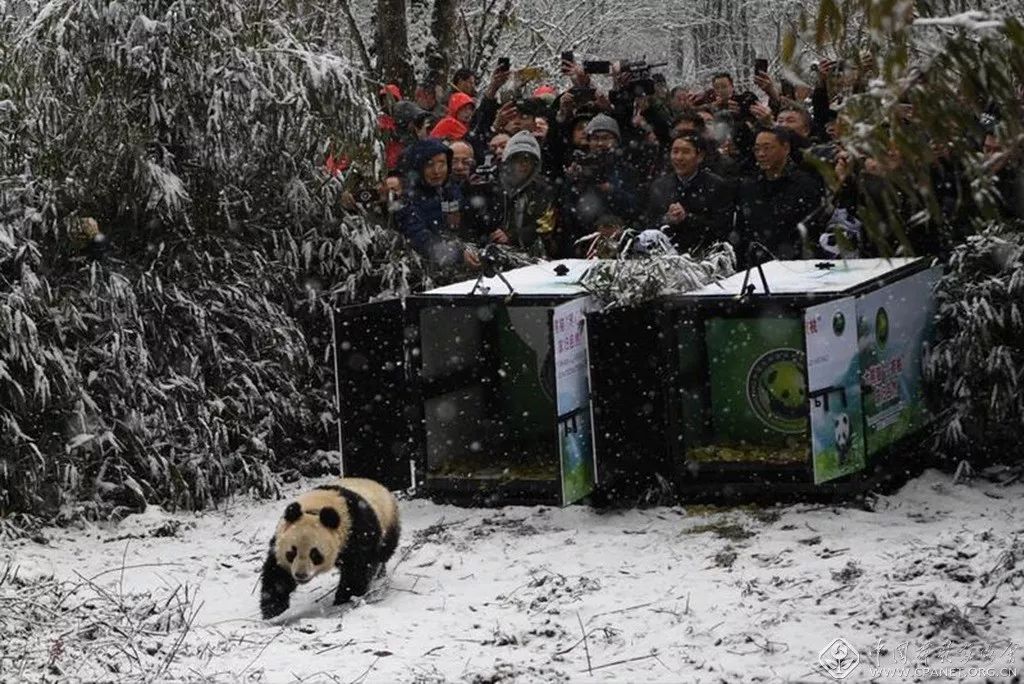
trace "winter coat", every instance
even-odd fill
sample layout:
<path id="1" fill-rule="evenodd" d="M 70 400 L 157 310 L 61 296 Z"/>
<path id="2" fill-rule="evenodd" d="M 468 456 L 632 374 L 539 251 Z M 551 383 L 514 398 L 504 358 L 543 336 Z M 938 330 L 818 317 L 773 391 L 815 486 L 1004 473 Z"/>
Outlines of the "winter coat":
<path id="1" fill-rule="evenodd" d="M 746 247 L 753 242 L 759 242 L 770 250 L 774 257 L 780 259 L 814 258 L 827 214 L 823 209 L 823 195 L 820 182 L 789 160 L 780 177 L 771 181 L 762 173 L 742 184 L 739 193 L 737 218 L 741 245 L 738 256 L 743 259 Z M 801 234 L 798 227 L 803 222 L 807 229 L 806 239 Z"/>
<path id="2" fill-rule="evenodd" d="M 461 197 L 457 187 L 450 183 L 438 188 L 426 184 L 423 179 L 423 169 L 436 154 L 445 154 L 450 168 L 452 159 L 452 151 L 438 140 L 429 139 L 416 142 L 406 150 L 404 162 L 409 170 L 403 207 L 396 214 L 395 219 L 400 231 L 411 243 L 415 250 L 436 265 L 451 266 L 461 262 L 464 247 L 453 239 L 458 228 Z"/>
<path id="3" fill-rule="evenodd" d="M 457 114 L 459 110 L 468 105 L 473 105 L 474 101 L 470 96 L 460 92 L 455 92 L 450 97 L 446 116 L 437 123 L 431 131 L 429 137 L 448 140 L 460 140 L 464 138 L 469 130 L 467 126 L 457 119 Z"/>
<path id="4" fill-rule="evenodd" d="M 471 185 L 464 191 L 463 218 L 482 243 L 489 241 L 491 232 L 501 228 L 509 237 L 509 246 L 522 250 L 534 256 L 541 257 L 554 252 L 555 210 L 555 191 L 542 175 L 541 148 L 535 137 L 529 132 L 524 131 L 513 136 L 506 147 L 503 159 L 504 169 L 500 183 L 478 186 Z M 514 188 L 509 180 L 509 159 L 516 154 L 526 154 L 536 160 L 532 175 Z"/>
<path id="5" fill-rule="evenodd" d="M 385 144 L 385 158 L 386 168 L 390 171 L 396 169 L 404 149 L 395 120 L 391 115 L 382 113 L 378 117 L 377 125 Z"/>
<path id="6" fill-rule="evenodd" d="M 686 216 L 681 223 L 668 225 L 665 231 L 679 252 L 689 252 L 700 246 L 705 246 L 713 242 L 727 240 L 732 227 L 735 210 L 734 190 L 728 182 L 702 167 L 689 181 L 681 180 L 674 171 L 661 176 L 652 183 L 649 195 L 646 227 L 659 228 L 666 223 L 665 216 L 669 205 L 678 202 L 686 211 Z"/>
<path id="7" fill-rule="evenodd" d="M 633 222 L 637 217 L 638 205 L 636 172 L 623 160 L 620 149 L 608 153 L 606 165 L 597 179 L 580 178 L 574 181 L 566 178 L 561 189 L 559 224 L 565 228 L 560 231 L 564 244 L 561 252 L 566 255 L 572 253 L 571 243 L 575 240 L 594 231 L 597 222 L 604 216 L 611 214 L 628 223 Z"/>

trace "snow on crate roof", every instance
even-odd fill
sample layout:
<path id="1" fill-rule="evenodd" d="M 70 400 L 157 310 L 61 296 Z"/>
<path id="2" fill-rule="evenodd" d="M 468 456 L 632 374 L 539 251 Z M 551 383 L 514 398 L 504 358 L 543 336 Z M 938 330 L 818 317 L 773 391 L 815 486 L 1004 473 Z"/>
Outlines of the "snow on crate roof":
<path id="1" fill-rule="evenodd" d="M 588 293 L 579 283 L 583 276 L 596 262 L 592 260 L 576 259 L 565 259 L 556 261 L 544 262 L 504 272 L 504 276 L 518 295 L 549 296 L 570 296 Z M 426 295 L 469 295 L 477 282 L 475 278 L 424 292 L 419 294 Z M 482 285 L 488 296 L 506 296 L 509 290 L 500 278 L 483 278 Z M 563 266 L 568 270 L 561 276 L 556 273 L 556 268 Z M 477 288 L 477 294 L 481 294 L 481 289 Z"/>
<path id="2" fill-rule="evenodd" d="M 761 265 L 771 294 L 838 294 L 872 281 L 916 262 L 923 261 L 919 258 L 893 258 L 889 259 L 854 259 L 823 262 L 823 260 L 771 261 Z M 739 294 L 746 271 L 742 270 L 728 278 L 682 296 L 718 296 Z M 763 292 L 760 276 L 755 268 L 750 271 L 749 283 L 753 285 L 757 294 Z M 832 268 L 822 268 L 817 265 L 824 263 L 832 264 Z"/>

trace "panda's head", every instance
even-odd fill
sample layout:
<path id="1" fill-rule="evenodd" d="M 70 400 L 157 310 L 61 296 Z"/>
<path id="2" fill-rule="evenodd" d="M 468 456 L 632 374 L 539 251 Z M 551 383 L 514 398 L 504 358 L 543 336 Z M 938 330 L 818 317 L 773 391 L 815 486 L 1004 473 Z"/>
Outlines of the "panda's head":
<path id="1" fill-rule="evenodd" d="M 279 565 L 287 569 L 297 583 L 306 583 L 318 574 L 332 569 L 339 552 L 341 543 L 339 532 L 341 517 L 335 508 L 328 506 L 321 507 L 317 513 L 304 512 L 299 502 L 292 502 L 286 509 L 276 536 L 276 558 Z"/>

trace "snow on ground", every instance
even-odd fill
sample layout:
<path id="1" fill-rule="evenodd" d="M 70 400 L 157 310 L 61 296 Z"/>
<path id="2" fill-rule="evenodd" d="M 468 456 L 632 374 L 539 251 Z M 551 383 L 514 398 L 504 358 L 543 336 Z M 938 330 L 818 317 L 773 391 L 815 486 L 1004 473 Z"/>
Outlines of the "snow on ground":
<path id="1" fill-rule="evenodd" d="M 977 480 L 964 484 L 931 470 L 867 509 L 801 504 L 763 508 L 662 508 L 600 513 L 585 507 L 464 509 L 417 500 L 403 501 L 404 536 L 387 575 L 358 606 L 333 607 L 333 581 L 323 578 L 296 591 L 290 611 L 270 622 L 259 620 L 256 583 L 267 540 L 286 502 L 236 502 L 204 515 L 166 514 L 154 509 L 110 526 L 42 530 L 43 538 L 6 541 L 0 553 L 0 681 L 48 681 L 501 682 L 598 681 L 647 682 L 830 681 L 819 670 L 819 652 L 840 636 L 859 654 L 859 663 L 844 681 L 903 680 L 906 673 L 876 673 L 873 666 L 975 667 L 938 674 L 1004 681 L 1011 667 L 1023 672 L 1024 486 Z"/>

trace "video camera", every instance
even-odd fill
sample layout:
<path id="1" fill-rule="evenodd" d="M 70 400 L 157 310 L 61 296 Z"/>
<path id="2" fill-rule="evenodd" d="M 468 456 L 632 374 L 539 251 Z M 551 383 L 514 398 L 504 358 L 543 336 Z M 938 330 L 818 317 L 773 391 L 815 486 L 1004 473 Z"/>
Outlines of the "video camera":
<path id="1" fill-rule="evenodd" d="M 656 85 L 653 75 L 653 69 L 667 66 L 668 62 L 650 64 L 645 60 L 635 60 L 637 61 L 624 62 L 620 63 L 620 73 L 628 75 L 627 85 L 636 97 L 653 95 L 656 89 Z"/>
<path id="2" fill-rule="evenodd" d="M 473 170 L 470 180 L 470 185 L 488 185 L 492 184 L 497 180 L 499 172 L 499 167 L 492 154 L 488 154 L 482 163 L 476 166 Z"/>
<path id="3" fill-rule="evenodd" d="M 523 115 L 536 116 L 544 116 L 548 112 L 550 105 L 542 99 L 538 98 L 523 98 L 515 101 L 515 105 L 516 111 Z"/>
<path id="4" fill-rule="evenodd" d="M 655 94 L 655 83 L 652 70 L 667 66 L 667 62 L 651 64 L 643 60 L 623 60 L 619 62 L 619 74 L 625 76 L 626 88 L 636 97 Z M 607 74 L 611 72 L 612 61 L 602 60 L 596 61 L 583 61 L 584 72 L 590 74 Z"/>

